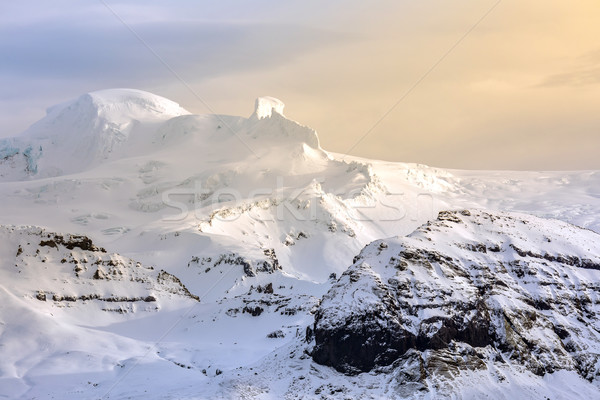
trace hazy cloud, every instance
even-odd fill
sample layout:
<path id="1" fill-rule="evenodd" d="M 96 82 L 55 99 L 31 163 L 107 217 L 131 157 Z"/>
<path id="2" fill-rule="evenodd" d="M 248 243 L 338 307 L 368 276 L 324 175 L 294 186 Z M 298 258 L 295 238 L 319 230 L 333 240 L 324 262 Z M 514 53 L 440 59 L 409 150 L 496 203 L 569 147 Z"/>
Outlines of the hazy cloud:
<path id="1" fill-rule="evenodd" d="M 543 79 L 538 86 L 543 87 L 574 86 L 572 87 L 600 84 L 600 49 L 595 51 L 587 53 L 576 60 L 580 65 L 567 72 L 559 73 L 551 75 Z"/>
<path id="2" fill-rule="evenodd" d="M 541 82 L 539 86 L 545 87 L 568 86 L 580 86 L 600 84 L 600 65 L 598 67 L 557 74 L 547 77 Z"/>
<path id="3" fill-rule="evenodd" d="M 14 4 L 2 5 L 0 23 L 0 104 L 2 108 L 0 136 L 14 135 L 43 115 L 42 110 L 51 105 L 93 90 L 115 87 L 131 87 L 149 90 L 175 84 L 185 88 L 149 49 L 100 3 L 92 5 L 63 0 L 59 2 L 63 10 L 36 8 L 26 0 L 24 5 Z M 222 76 L 274 68 L 290 63 L 306 54 L 347 40 L 349 36 L 317 27 L 302 26 L 291 23 L 241 21 L 220 21 L 213 15 L 214 22 L 206 20 L 210 13 L 202 14 L 203 20 L 194 20 L 194 15 L 178 8 L 179 16 L 169 8 L 141 7 L 135 3 L 121 2 L 114 7 L 131 28 L 182 78 L 192 84 Z M 212 12 L 225 14 L 222 6 L 212 8 Z M 184 2 L 188 7 L 192 7 L 194 2 Z"/>
<path id="4" fill-rule="evenodd" d="M 3 56 L 0 66 L 0 74 L 21 78 L 80 79 L 105 81 L 115 79 L 128 79 L 134 82 L 145 79 L 155 79 L 165 75 L 165 68 L 153 54 L 132 34 L 124 26 L 98 25 L 85 26 L 79 23 L 65 25 L 61 20 L 50 24 L 25 27 L 0 27 L 0 52 Z M 340 35 L 303 27 L 261 24 L 217 24 L 190 22 L 152 22 L 132 26 L 152 49 L 158 53 L 170 66 L 179 71 L 193 72 L 195 76 L 208 78 L 237 71 L 268 67 L 287 62 L 303 54 L 341 39 Z"/>

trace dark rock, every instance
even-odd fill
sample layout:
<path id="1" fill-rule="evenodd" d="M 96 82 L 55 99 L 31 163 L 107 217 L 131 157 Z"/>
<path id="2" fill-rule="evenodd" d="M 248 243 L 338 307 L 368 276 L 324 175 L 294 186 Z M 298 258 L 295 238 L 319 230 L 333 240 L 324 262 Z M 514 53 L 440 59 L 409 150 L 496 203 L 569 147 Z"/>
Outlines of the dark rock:
<path id="1" fill-rule="evenodd" d="M 106 274 L 101 268 L 97 268 L 92 278 L 96 280 L 101 280 L 108 279 L 107 275 Z"/>
<path id="2" fill-rule="evenodd" d="M 567 339 L 570 335 L 568 331 L 562 327 L 557 325 L 553 325 L 553 330 L 561 340 L 563 340 Z"/>
<path id="3" fill-rule="evenodd" d="M 562 369 L 575 370 L 586 379 L 596 379 L 600 374 L 600 355 L 591 350 L 587 341 L 596 334 L 591 326 L 597 324 L 599 283 L 591 271 L 582 273 L 576 269 L 599 270 L 600 257 L 590 249 L 597 238 L 593 233 L 559 224 L 556 237 L 548 238 L 554 222 L 525 220 L 522 216 L 464 212 L 441 212 L 437 221 L 425 225 L 406 238 L 386 239 L 387 251 L 382 242 L 374 242 L 354 258 L 354 263 L 332 286 L 316 310 L 314 325 L 306 330 L 306 341 L 315 343 L 310 353 L 314 361 L 347 374 L 383 371 L 397 371 L 397 381 L 414 391 L 424 387 L 423 378 L 427 373 L 453 377 L 461 370 L 474 370 L 487 367 L 484 360 L 501 363 L 507 358 L 540 376 Z M 574 250 L 569 254 L 553 252 L 555 248 Z M 382 255 L 388 253 L 395 254 L 386 262 Z M 442 252 L 446 248 L 453 248 L 448 254 Z M 545 249 L 542 243 L 554 243 Z M 530 239 L 533 247 L 526 246 Z"/>
<path id="4" fill-rule="evenodd" d="M 48 240 L 46 241 L 42 240 L 39 244 L 39 246 L 46 247 L 58 248 L 58 247 L 57 243 L 53 240 Z"/>
<path id="5" fill-rule="evenodd" d="M 277 330 L 272 332 L 268 334 L 267 333 L 267 338 L 284 338 L 285 336 L 285 335 L 282 330 Z"/>
<path id="6" fill-rule="evenodd" d="M 272 283 L 268 283 L 264 288 L 264 293 L 267 294 L 273 294 L 273 287 Z"/>
<path id="7" fill-rule="evenodd" d="M 438 214 L 437 220 L 440 221 L 446 221 L 456 223 L 461 223 L 462 221 L 458 216 L 456 212 L 448 211 L 440 211 Z"/>
<path id="8" fill-rule="evenodd" d="M 302 231 L 300 231 L 297 235 L 297 237 L 295 237 L 299 240 L 300 239 L 304 239 L 308 238 L 308 234 Z"/>
<path id="9" fill-rule="evenodd" d="M 48 234 L 48 240 L 42 240 L 39 245 L 42 246 L 57 248 L 61 245 L 70 250 L 72 250 L 75 248 L 80 248 L 80 250 L 106 253 L 106 250 L 100 247 L 95 246 L 90 238 L 85 236 L 77 235 L 67 235 L 66 239 L 63 235 L 54 234 Z"/>
<path id="10" fill-rule="evenodd" d="M 421 324 L 423 328 L 438 323 L 442 324 L 432 336 L 423 329 L 416 335 L 408 331 L 398 322 L 400 318 L 377 313 L 360 315 L 346 321 L 346 325 L 330 330 L 321 328 L 319 324 L 320 315 L 316 315 L 314 328 L 316 345 L 312 354 L 314 360 L 318 363 L 331 366 L 344 373 L 352 374 L 369 371 L 378 366 L 385 366 L 391 364 L 410 349 L 425 350 L 446 348 L 453 340 L 470 344 L 471 346 L 484 347 L 493 342 L 490 333 L 490 317 L 488 311 L 483 303 L 462 306 L 460 315 L 473 315 L 466 322 L 459 318 L 446 318 L 436 317 L 425 320 Z"/>
<path id="11" fill-rule="evenodd" d="M 249 306 L 245 306 L 242 311 L 244 313 L 248 313 L 253 316 L 257 316 L 261 315 L 264 310 L 262 307 L 258 306 L 253 306 L 255 307 Z"/>
<path id="12" fill-rule="evenodd" d="M 240 263 L 240 265 L 242 265 L 244 273 L 249 277 L 255 277 L 256 275 L 254 271 L 250 262 L 246 260 L 241 260 Z"/>
<path id="13" fill-rule="evenodd" d="M 182 282 L 179 278 L 161 269 L 157 277 L 157 283 L 163 285 L 165 290 L 175 294 L 182 294 L 186 296 L 199 302 L 200 300 L 199 296 L 192 294 Z"/>
<path id="14" fill-rule="evenodd" d="M 311 342 L 312 341 L 314 337 L 314 333 L 313 329 L 309 326 L 306 327 L 305 335 L 305 339 L 307 343 Z"/>

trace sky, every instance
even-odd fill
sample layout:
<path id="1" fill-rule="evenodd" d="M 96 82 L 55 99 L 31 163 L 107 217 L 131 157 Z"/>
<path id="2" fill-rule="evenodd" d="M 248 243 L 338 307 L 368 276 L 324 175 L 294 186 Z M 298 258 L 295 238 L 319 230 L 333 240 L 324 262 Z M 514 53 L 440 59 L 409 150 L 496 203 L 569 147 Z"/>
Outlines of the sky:
<path id="1" fill-rule="evenodd" d="M 256 96 L 274 96 L 286 103 L 285 115 L 317 130 L 323 149 L 381 160 L 412 162 L 455 169 L 554 170 L 600 169 L 600 6 L 596 0 L 524 0 L 473 0 L 317 1 L 142 1 L 113 0 L 85 1 L 58 0 L 50 1 L 0 2 L 0 137 L 16 136 L 45 115 L 45 108 L 96 90 L 120 87 L 136 88 L 167 97 L 195 114 L 211 113 L 250 116 Z"/>

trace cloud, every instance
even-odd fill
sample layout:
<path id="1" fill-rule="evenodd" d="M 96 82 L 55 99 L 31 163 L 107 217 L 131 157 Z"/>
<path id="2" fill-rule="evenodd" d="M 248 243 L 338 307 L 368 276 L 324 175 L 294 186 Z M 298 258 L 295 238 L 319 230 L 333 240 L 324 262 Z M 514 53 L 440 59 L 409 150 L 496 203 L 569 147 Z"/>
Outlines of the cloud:
<path id="1" fill-rule="evenodd" d="M 58 21 L 53 23 L 24 28 L 7 26 L 0 28 L 0 54 L 4 55 L 0 67 L 0 74 L 22 79 L 32 78 L 37 79 L 91 80 L 104 82 L 114 80 L 130 80 L 134 82 L 162 78 L 174 79 L 152 52 L 124 26 L 111 24 L 84 25 L 78 22 L 66 23 Z M 192 72 L 196 78 L 208 78 L 237 71 L 267 68 L 290 61 L 308 51 L 342 40 L 341 36 L 330 32 L 305 27 L 264 24 L 173 22 L 156 21 L 132 26 L 146 44 L 150 47 L 174 69 L 183 73 Z"/>
<path id="2" fill-rule="evenodd" d="M 1 122 L 0 136 L 11 136 L 25 129 L 29 124 L 42 117 L 46 107 L 90 91 L 114 87 L 133 87 L 159 93 L 169 86 L 179 86 L 184 93 L 174 93 L 173 100 L 179 100 L 187 90 L 167 67 L 124 25 L 105 8 L 61 0 L 59 10 L 33 7 L 32 11 L 13 3 L 0 8 L 0 54 L 0 90 Z M 158 54 L 181 78 L 196 88 L 203 82 L 217 78 L 282 67 L 311 53 L 348 40 L 349 36 L 318 27 L 273 21 L 245 20 L 224 21 L 202 14 L 203 20 L 195 20 L 192 12 L 185 14 L 182 9 L 165 7 L 160 9 L 123 3 L 113 5 L 118 13 L 152 50 Z M 222 12 L 225 17 L 236 14 Z"/>
<path id="3" fill-rule="evenodd" d="M 543 79 L 537 86 L 540 87 L 559 87 L 564 86 L 577 87 L 600 84 L 600 49 L 577 58 L 578 66 L 569 71 L 548 76 Z"/>
<path id="4" fill-rule="evenodd" d="M 545 78 L 538 86 L 545 87 L 549 87 L 570 86 L 574 87 L 591 85 L 600 84 L 600 66 L 592 68 L 551 75 Z"/>

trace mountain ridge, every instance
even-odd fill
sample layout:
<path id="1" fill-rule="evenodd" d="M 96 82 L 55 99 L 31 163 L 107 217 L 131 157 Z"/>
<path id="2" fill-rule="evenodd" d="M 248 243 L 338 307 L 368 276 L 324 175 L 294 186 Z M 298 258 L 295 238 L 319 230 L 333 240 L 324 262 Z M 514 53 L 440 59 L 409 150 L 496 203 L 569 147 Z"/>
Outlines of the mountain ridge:
<path id="1" fill-rule="evenodd" d="M 251 116 L 193 115 L 169 100 L 143 92 L 122 89 L 96 92 L 50 110 L 53 122 L 25 141 L 20 137 L 0 141 L 0 238 L 0 273 L 3 279 L 0 301 L 0 345 L 10 356 L 0 362 L 0 395 L 11 397 L 110 398 L 402 398 L 487 397 L 569 398 L 578 392 L 591 398 L 598 395 L 596 299 L 600 233 L 600 172 L 504 172 L 447 170 L 416 164 L 394 163 L 336 154 L 321 148 L 316 131 L 284 116 L 284 102 L 268 97 L 258 98 Z M 52 137 L 66 139 L 52 154 Z M 357 353 L 343 352 L 344 339 Z M 48 327 L 51 338 L 35 327 Z M 106 135 L 110 140 L 86 141 Z"/>

